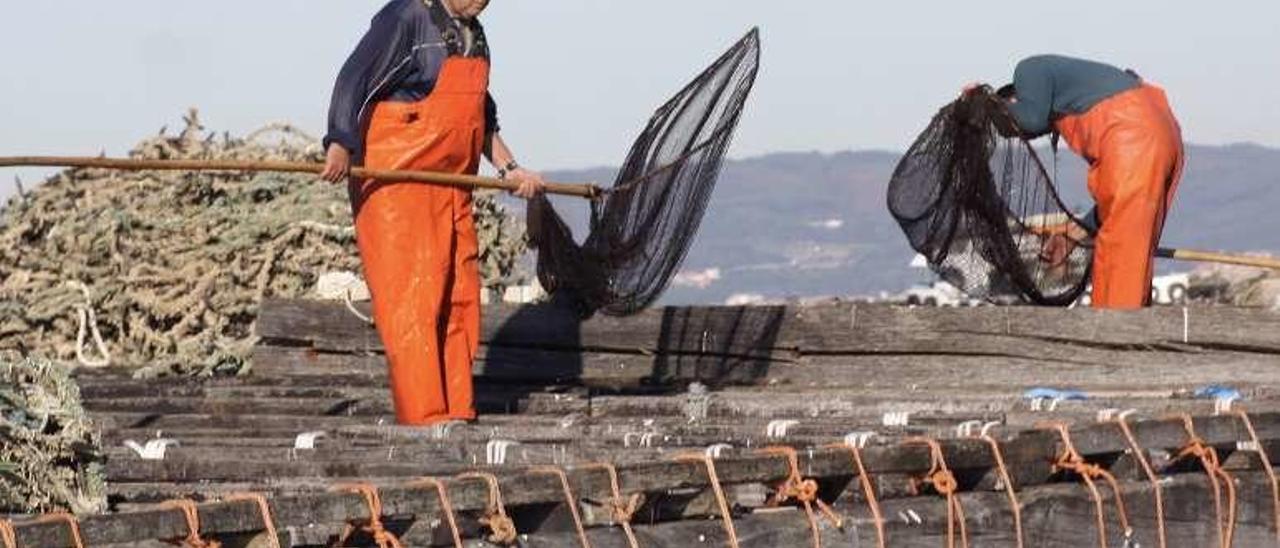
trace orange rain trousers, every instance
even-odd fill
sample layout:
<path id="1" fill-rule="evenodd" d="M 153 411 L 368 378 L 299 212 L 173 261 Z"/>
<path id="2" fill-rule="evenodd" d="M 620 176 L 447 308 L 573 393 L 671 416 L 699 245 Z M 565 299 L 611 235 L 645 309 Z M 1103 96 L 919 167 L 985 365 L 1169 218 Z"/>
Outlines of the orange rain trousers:
<path id="1" fill-rule="evenodd" d="M 1088 188 L 1097 203 L 1102 226 L 1095 240 L 1092 304 L 1095 308 L 1130 309 L 1144 307 L 1150 300 L 1155 251 L 1182 172 L 1184 156 L 1180 127 L 1171 110 L 1164 92 L 1158 87 L 1146 83 L 1106 99 L 1084 113 L 1062 117 L 1055 125 L 1072 149 L 1089 161 Z"/>
<path id="2" fill-rule="evenodd" d="M 369 181 L 354 183 L 352 190 L 358 246 L 372 298 L 374 319 L 387 354 L 394 407 L 399 424 L 424 425 L 445 421 L 474 419 L 472 368 L 480 337 L 480 282 L 477 263 L 478 245 L 473 217 L 471 191 L 463 188 L 407 182 Z M 365 164 L 369 168 L 424 170 L 464 174 L 476 174 L 486 133 L 484 110 L 490 67 L 484 59 L 459 57 L 446 60 L 432 93 L 416 103 L 382 102 L 374 110 L 367 136 Z"/>

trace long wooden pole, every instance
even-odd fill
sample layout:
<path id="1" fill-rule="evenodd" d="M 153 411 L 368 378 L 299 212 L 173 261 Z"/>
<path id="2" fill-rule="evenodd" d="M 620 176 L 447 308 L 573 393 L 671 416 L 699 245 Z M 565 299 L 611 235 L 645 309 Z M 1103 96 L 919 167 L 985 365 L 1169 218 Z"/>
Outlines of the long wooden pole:
<path id="1" fill-rule="evenodd" d="M 0 157 L 0 167 L 69 167 L 110 169 L 134 171 L 154 170 L 175 171 L 246 171 L 320 174 L 323 170 L 323 164 L 299 162 L 219 160 L 158 160 L 85 157 L 22 156 L 18 157 Z M 515 190 L 519 185 L 514 182 L 488 177 L 419 171 L 354 168 L 350 174 L 357 178 L 393 181 L 407 181 L 486 189 Z M 602 191 L 598 186 L 588 184 L 547 183 L 546 193 L 592 198 L 600 195 Z"/>
<path id="2" fill-rule="evenodd" d="M 1280 259 L 1264 257 L 1257 257 L 1223 253 L 1182 249 L 1161 248 L 1157 250 L 1156 257 L 1186 261 L 1207 262 L 1273 269 L 1280 270 Z"/>

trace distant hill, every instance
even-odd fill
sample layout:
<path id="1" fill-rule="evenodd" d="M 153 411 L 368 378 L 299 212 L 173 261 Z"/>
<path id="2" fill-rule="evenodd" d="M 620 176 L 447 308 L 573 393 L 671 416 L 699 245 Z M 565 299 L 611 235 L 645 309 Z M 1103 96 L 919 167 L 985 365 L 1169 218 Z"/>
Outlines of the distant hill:
<path id="1" fill-rule="evenodd" d="M 900 154 L 880 151 L 834 153 L 781 153 L 727 162 L 699 236 L 683 269 L 689 274 L 668 291 L 667 303 L 719 303 L 735 294 L 751 293 L 771 297 L 872 294 L 881 291 L 897 291 L 925 278 L 925 274 L 907 266 L 913 254 L 885 205 L 886 185 Z M 1243 251 L 1280 249 L 1280 151 L 1253 145 L 1191 146 L 1188 150 L 1187 168 L 1163 242 L 1167 246 Z M 1083 162 L 1063 148 L 1057 170 L 1069 205 L 1088 206 Z M 556 180 L 612 182 L 612 169 L 552 172 Z M 580 225 L 586 208 L 565 200 L 560 210 Z M 1190 265 L 1162 263 L 1162 270 L 1189 269 Z"/>

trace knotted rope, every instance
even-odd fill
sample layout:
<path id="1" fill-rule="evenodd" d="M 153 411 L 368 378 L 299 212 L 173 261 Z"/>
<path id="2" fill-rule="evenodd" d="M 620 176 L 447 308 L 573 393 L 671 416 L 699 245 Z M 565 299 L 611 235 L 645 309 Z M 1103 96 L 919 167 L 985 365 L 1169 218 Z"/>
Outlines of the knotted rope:
<path id="1" fill-rule="evenodd" d="M 603 470 L 609 475 L 611 494 L 609 500 L 605 501 L 605 505 L 610 514 L 611 521 L 622 528 L 631 548 L 639 548 L 639 544 L 631 525 L 632 520 L 642 501 L 643 497 L 640 493 L 633 494 L 629 497 L 624 498 L 621 493 L 617 467 L 610 463 L 591 463 L 577 468 L 581 470 L 589 470 L 596 469 Z"/>
<path id="2" fill-rule="evenodd" d="M 1094 498 L 1099 539 L 1099 545 L 1103 548 L 1108 547 L 1104 501 L 1094 481 L 1099 477 L 1108 482 L 1113 490 L 1120 520 L 1127 542 L 1131 542 L 1133 531 L 1129 524 L 1126 510 L 1118 483 L 1114 476 L 1099 466 L 1087 463 L 1072 442 L 1067 424 L 1060 422 L 1049 422 L 1036 425 L 1039 429 L 1057 432 L 1064 447 L 1063 451 L 1057 458 L 1053 465 L 1055 471 L 1064 470 L 1074 472 L 1080 476 Z"/>
<path id="3" fill-rule="evenodd" d="M 74 515 L 64 512 L 56 512 L 41 516 L 34 521 L 34 523 L 48 523 L 61 522 L 66 523 L 69 529 L 70 538 L 73 548 L 85 548 L 85 546 L 78 519 Z"/>
<path id="4" fill-rule="evenodd" d="M 1120 413 L 1112 420 L 1120 429 L 1130 449 L 1130 452 L 1140 465 L 1145 475 L 1152 487 L 1155 504 L 1155 514 L 1157 525 L 1157 535 L 1160 548 L 1167 548 L 1167 533 L 1164 515 L 1163 491 L 1159 478 L 1146 455 L 1144 450 L 1139 444 L 1126 419 L 1126 413 Z"/>
<path id="5" fill-rule="evenodd" d="M 914 489 L 918 491 L 922 483 L 931 485 L 938 494 L 945 496 L 947 509 L 948 548 L 954 548 L 957 531 L 961 541 L 961 546 L 968 548 L 969 544 L 963 508 L 957 497 L 958 484 L 955 477 L 947 467 L 941 446 L 936 440 L 922 437 L 912 437 L 903 441 L 902 445 L 921 445 L 929 448 L 931 461 L 930 469 L 923 477 L 913 478 L 912 483 Z"/>
<path id="6" fill-rule="evenodd" d="M 1195 430 L 1193 420 L 1189 414 L 1179 414 L 1174 417 L 1180 419 L 1188 437 L 1187 444 L 1179 451 L 1174 460 L 1179 460 L 1189 457 L 1196 457 L 1200 462 L 1212 486 L 1219 544 L 1223 548 L 1232 546 L 1235 525 L 1236 499 L 1234 478 L 1222 468 L 1216 450 L 1199 437 Z M 1224 489 L 1227 500 L 1225 515 L 1222 501 Z"/>
<path id="7" fill-rule="evenodd" d="M 854 467 L 854 471 L 858 477 L 870 512 L 873 518 L 875 528 L 877 535 L 877 548 L 886 548 L 886 535 L 883 515 L 878 502 L 873 481 L 866 469 L 858 446 L 848 443 L 841 443 L 828 446 L 846 450 L 850 453 Z"/>
<path id="8" fill-rule="evenodd" d="M 449 528 L 450 532 L 455 548 L 463 548 L 461 534 L 456 521 L 456 512 L 452 505 L 446 489 L 443 483 L 437 479 L 428 477 L 418 479 L 410 482 L 405 485 L 406 488 L 432 488 L 436 490 L 444 522 Z"/>
<path id="9" fill-rule="evenodd" d="M 515 544 L 518 539 L 519 535 L 513 520 L 507 514 L 497 477 L 492 474 L 483 472 L 470 472 L 457 476 L 458 480 L 477 479 L 486 483 L 489 489 L 489 498 L 484 515 L 479 521 L 491 531 L 487 539 L 491 543 L 507 546 Z"/>
<path id="10" fill-rule="evenodd" d="M 803 478 L 799 470 L 797 453 L 794 448 L 783 446 L 772 446 L 759 450 L 761 454 L 782 456 L 786 459 L 789 469 L 788 478 L 776 487 L 776 493 L 771 504 L 778 505 L 793 500 L 800 502 L 804 508 L 811 531 L 814 547 L 822 548 L 821 533 L 813 508 L 816 504 L 827 519 L 838 529 L 843 529 L 843 521 L 824 500 L 818 497 L 819 486 L 816 480 Z"/>
<path id="11" fill-rule="evenodd" d="M 698 453 L 678 455 L 674 458 L 677 462 L 698 463 L 704 465 L 710 486 L 714 495 L 721 514 L 722 524 L 727 536 L 727 543 L 730 548 L 740 548 L 735 526 L 732 519 L 731 510 L 718 477 L 713 459 L 709 455 Z"/>
<path id="12" fill-rule="evenodd" d="M 0 519 L 0 539 L 6 548 L 17 548 L 17 540 L 16 529 L 11 521 L 4 519 Z"/>
<path id="13" fill-rule="evenodd" d="M 976 436 L 989 445 L 999 474 L 1009 501 L 1013 519 L 1016 539 L 1016 546 L 1020 548 L 1024 547 L 1024 537 L 1021 513 L 1021 505 L 1010 473 L 1005 462 L 998 440 L 985 433 Z"/>
<path id="14" fill-rule="evenodd" d="M 259 493 L 235 493 L 224 498 L 224 502 L 250 501 L 257 504 L 263 521 L 263 530 L 269 545 L 274 548 L 282 548 L 279 540 L 277 528 L 271 513 L 269 504 L 265 496 Z"/>
<path id="15" fill-rule="evenodd" d="M 221 544 L 215 540 L 205 540 L 199 535 L 200 526 L 198 509 L 195 502 L 185 499 L 166 501 L 159 506 L 163 509 L 176 509 L 182 511 L 187 524 L 188 532 L 185 538 L 169 542 L 172 544 L 189 548 L 220 548 Z"/>
<path id="16" fill-rule="evenodd" d="M 402 544 L 398 538 L 386 529 L 382 521 L 382 504 L 376 487 L 370 484 L 348 484 L 333 487 L 334 491 L 358 494 L 362 496 L 368 508 L 370 516 L 362 525 L 357 525 L 356 521 L 348 522 L 336 542 L 335 547 L 342 547 L 357 530 L 364 531 L 370 535 L 379 548 L 403 548 Z"/>
<path id="17" fill-rule="evenodd" d="M 586 534 L 581 516 L 578 508 L 579 502 L 577 498 L 573 493 L 569 483 L 567 475 L 563 469 L 557 467 L 545 466 L 530 468 L 527 472 L 531 474 L 542 474 L 553 475 L 559 479 L 568 509 L 571 515 L 582 548 L 592 548 Z"/>

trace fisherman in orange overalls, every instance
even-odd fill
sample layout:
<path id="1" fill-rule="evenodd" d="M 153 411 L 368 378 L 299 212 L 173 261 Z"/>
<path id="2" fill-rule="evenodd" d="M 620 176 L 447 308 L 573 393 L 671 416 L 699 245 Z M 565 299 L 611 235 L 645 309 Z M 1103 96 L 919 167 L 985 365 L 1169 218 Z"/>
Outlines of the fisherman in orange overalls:
<path id="1" fill-rule="evenodd" d="M 1020 61 L 1015 69 L 1013 82 L 996 92 L 1007 101 L 1008 108 L 1021 133 L 1030 139 L 1053 131 L 1065 138 L 1070 147 L 1089 163 L 1088 188 L 1098 205 L 1087 218 L 1097 228 L 1093 266 L 1092 306 L 1099 308 L 1131 309 L 1149 305 L 1155 253 L 1182 171 L 1184 155 L 1181 131 L 1163 91 L 1128 71 L 1097 62 L 1056 55 L 1038 55 Z M 1044 256 L 1065 258 L 1074 244 L 1087 238 L 1084 227 L 1069 226 L 1066 237 L 1048 238 Z"/>
<path id="2" fill-rule="evenodd" d="M 328 156 L 322 178 L 335 182 L 346 180 L 353 164 L 373 168 L 476 174 L 483 155 L 497 168 L 499 177 L 520 183 L 516 194 L 527 199 L 543 191 L 545 184 L 540 174 L 521 168 L 500 136 L 495 104 L 489 93 L 489 48 L 477 16 L 487 7 L 488 0 L 392 0 L 374 18 L 370 29 L 342 68 L 334 90 L 325 145 Z M 399 424 L 422 425 L 475 418 L 471 368 L 480 338 L 480 289 L 477 236 L 473 220 L 471 191 L 462 188 L 418 183 L 349 180 L 357 241 L 373 303 L 373 317 L 387 353 L 395 412 Z"/>

